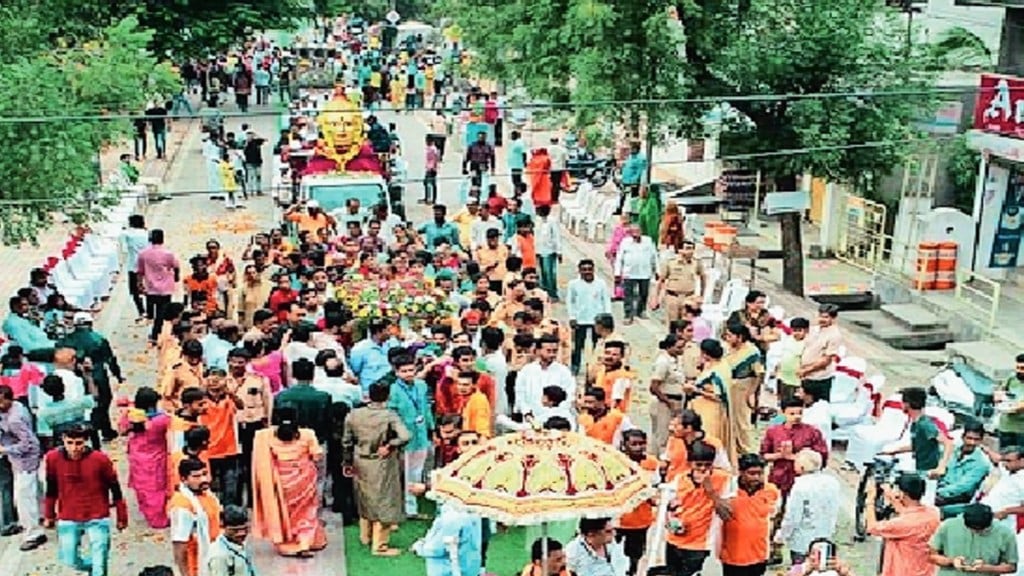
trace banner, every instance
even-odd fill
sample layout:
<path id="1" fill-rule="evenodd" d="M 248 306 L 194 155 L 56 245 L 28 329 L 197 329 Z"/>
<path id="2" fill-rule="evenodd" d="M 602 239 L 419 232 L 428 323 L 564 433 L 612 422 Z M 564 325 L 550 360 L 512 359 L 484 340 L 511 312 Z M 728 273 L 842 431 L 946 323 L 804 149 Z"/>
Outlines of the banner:
<path id="1" fill-rule="evenodd" d="M 994 268 L 1017 268 L 1024 226 L 1024 172 L 1011 168 L 996 228 L 989 267 Z"/>
<path id="2" fill-rule="evenodd" d="M 1024 139 L 1024 78 L 991 74 L 982 74 L 976 102 L 973 127 L 979 130 Z"/>

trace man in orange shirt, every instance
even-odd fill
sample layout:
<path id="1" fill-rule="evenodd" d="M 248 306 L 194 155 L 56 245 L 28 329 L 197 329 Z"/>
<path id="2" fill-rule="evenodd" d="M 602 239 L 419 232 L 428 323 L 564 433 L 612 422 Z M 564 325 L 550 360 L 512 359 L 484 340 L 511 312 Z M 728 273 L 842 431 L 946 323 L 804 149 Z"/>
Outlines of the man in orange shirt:
<path id="1" fill-rule="evenodd" d="M 220 369 L 211 369 L 206 377 L 208 401 L 205 410 L 198 421 L 210 430 L 210 439 L 208 451 L 212 483 L 220 501 L 226 504 L 241 505 L 239 474 L 239 459 L 240 447 L 237 435 L 237 414 L 243 404 L 239 398 L 227 390 L 227 372 Z"/>
<path id="2" fill-rule="evenodd" d="M 168 503 L 167 508 L 171 522 L 170 535 L 173 547 L 173 555 L 176 567 L 182 576 L 199 576 L 201 565 L 208 563 L 210 544 L 219 536 L 221 507 L 216 497 L 209 492 L 210 478 L 206 465 L 197 459 L 186 459 L 179 464 L 178 471 L 182 479 L 181 484 Z"/>
<path id="3" fill-rule="evenodd" d="M 457 375 L 454 382 L 456 393 L 464 399 L 461 417 L 463 423 L 462 430 L 474 432 L 483 438 L 490 438 L 492 434 L 492 425 L 493 417 L 490 403 L 486 395 L 478 390 L 476 382 L 479 374 L 475 371 L 464 371 Z"/>
<path id="4" fill-rule="evenodd" d="M 646 552 L 646 546 L 649 528 L 653 523 L 656 515 L 653 502 L 649 500 L 641 503 L 636 509 L 620 517 L 618 522 L 617 539 L 623 543 L 623 550 L 630 563 L 627 574 L 631 576 L 635 575 L 640 560 Z M 623 452 L 645 472 L 651 475 L 652 485 L 656 485 L 660 482 L 659 463 L 657 459 L 647 454 L 647 434 L 639 429 L 628 429 L 623 434 Z"/>
<path id="5" fill-rule="evenodd" d="M 606 397 L 611 399 L 611 406 L 623 412 L 628 412 L 631 401 L 633 384 L 636 374 L 624 367 L 624 358 L 627 345 L 621 341 L 609 341 L 604 344 L 601 367 L 594 372 L 591 385 L 601 387 L 605 392 Z"/>
<path id="6" fill-rule="evenodd" d="M 606 399 L 605 391 L 601 388 L 591 387 L 585 391 L 582 404 L 582 411 L 578 418 L 580 428 L 589 437 L 600 440 L 613 446 L 621 446 L 623 432 L 633 427 L 627 416 L 617 409 L 609 409 Z"/>
<path id="7" fill-rule="evenodd" d="M 691 445 L 698 441 L 704 442 L 716 450 L 714 467 L 726 471 L 732 470 L 727 453 L 718 440 L 706 435 L 702 428 L 702 420 L 699 414 L 688 409 L 682 411 L 678 419 L 671 420 L 669 424 L 670 435 L 665 452 L 661 457 L 662 464 L 666 481 L 672 481 L 680 474 L 689 470 L 688 450 Z"/>
<path id="8" fill-rule="evenodd" d="M 318 201 L 313 200 L 305 201 L 299 202 L 288 209 L 284 216 L 285 220 L 295 223 L 300 233 L 304 231 L 314 234 L 320 229 L 324 229 L 333 230 L 337 225 L 329 215 L 321 211 Z M 306 208 L 307 212 L 303 213 L 302 208 Z"/>
<path id="9" fill-rule="evenodd" d="M 738 489 L 731 501 L 731 518 L 722 522 L 722 545 L 719 557 L 723 565 L 723 576 L 764 576 L 771 550 L 770 539 L 773 517 L 778 511 L 781 500 L 781 494 L 778 488 L 765 481 L 765 461 L 759 454 L 745 454 L 738 458 L 739 474 L 737 478 Z"/>
<path id="10" fill-rule="evenodd" d="M 907 576 L 912 575 L 933 576 L 938 568 L 931 560 L 929 544 L 940 524 L 940 514 L 938 508 L 920 503 L 926 488 L 925 479 L 916 474 L 902 474 L 893 487 L 884 486 L 886 500 L 895 508 L 896 516 L 884 521 L 877 521 L 873 505 L 865 506 L 867 534 L 883 538 L 884 543 L 881 576 Z M 868 503 L 875 502 L 877 487 L 871 482 L 866 495 Z"/>
<path id="11" fill-rule="evenodd" d="M 732 479 L 728 473 L 714 468 L 715 449 L 703 442 L 695 442 L 690 448 L 689 455 L 690 471 L 677 477 L 676 499 L 669 507 L 669 521 L 665 559 L 670 572 L 674 576 L 692 576 L 700 571 L 710 551 L 710 540 L 715 515 L 724 520 L 731 518 L 731 508 L 728 500 L 732 495 Z"/>

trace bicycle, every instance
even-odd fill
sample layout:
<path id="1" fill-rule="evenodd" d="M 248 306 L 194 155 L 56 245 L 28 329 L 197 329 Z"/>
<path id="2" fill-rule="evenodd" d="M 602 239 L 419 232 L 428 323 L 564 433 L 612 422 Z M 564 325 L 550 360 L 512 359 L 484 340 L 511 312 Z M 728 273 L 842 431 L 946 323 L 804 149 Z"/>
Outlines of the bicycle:
<path id="1" fill-rule="evenodd" d="M 868 482 L 873 482 L 876 488 L 874 501 L 869 504 L 874 507 L 875 517 L 879 521 L 891 518 L 895 511 L 885 498 L 880 486 L 884 484 L 894 484 L 899 474 L 896 459 L 890 456 L 876 456 L 872 462 L 866 465 L 857 487 L 854 533 L 854 541 L 863 542 L 867 537 L 866 514 Z"/>

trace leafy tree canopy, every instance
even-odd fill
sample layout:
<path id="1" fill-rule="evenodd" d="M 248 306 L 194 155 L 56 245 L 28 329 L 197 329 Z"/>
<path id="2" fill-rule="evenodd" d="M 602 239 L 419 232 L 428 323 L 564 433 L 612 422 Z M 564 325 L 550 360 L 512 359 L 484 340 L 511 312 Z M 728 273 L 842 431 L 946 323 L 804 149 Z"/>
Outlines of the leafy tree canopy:
<path id="1" fill-rule="evenodd" d="M 663 0 L 510 0 L 504 3 L 485 0 L 445 0 L 444 13 L 452 17 L 464 32 L 466 46 L 475 53 L 474 65 L 488 77 L 497 77 L 513 85 L 522 86 L 531 96 L 562 103 L 620 102 L 683 97 L 687 89 L 684 60 L 680 57 L 683 38 L 681 29 L 668 19 L 669 11 L 675 2 Z M 582 107 L 576 109 L 584 124 L 599 118 L 630 121 L 635 127 L 642 116 L 661 126 L 671 118 L 641 105 L 615 104 L 600 108 Z"/>
<path id="2" fill-rule="evenodd" d="M 740 29 L 709 64 L 707 72 L 715 81 L 705 85 L 726 95 L 854 93 L 851 97 L 775 99 L 760 101 L 734 99 L 728 102 L 751 120 L 734 128 L 724 153 L 751 153 L 756 157 L 740 162 L 742 166 L 761 169 L 785 190 L 794 184 L 796 176 L 806 173 L 853 185 L 869 196 L 877 179 L 898 167 L 915 148 L 916 120 L 929 116 L 934 103 L 928 96 L 912 95 L 878 96 L 882 93 L 928 91 L 932 78 L 920 72 L 926 65 L 920 50 L 908 50 L 903 25 L 879 3 L 851 0 L 809 3 L 803 0 L 755 0 L 740 23 Z M 797 214 L 783 217 L 784 283 L 788 291 L 803 294 L 802 246 Z"/>
<path id="3" fill-rule="evenodd" d="M 77 118 L 140 111 L 151 96 L 171 94 L 179 88 L 179 80 L 173 70 L 146 50 L 154 32 L 143 29 L 133 17 L 125 19 L 109 27 L 89 41 L 78 41 L 73 48 L 53 49 L 47 24 L 34 14 L 9 6 L 0 10 L 0 51 L 10 57 L 0 68 L 0 150 L 0 173 L 6 175 L 0 189 L 0 240 L 9 245 L 34 240 L 38 231 L 50 222 L 49 214 L 58 210 L 81 222 L 90 216 L 90 210 L 105 201 L 97 192 L 97 155 L 102 145 L 130 135 L 131 125 L 127 120 L 83 120 Z"/>

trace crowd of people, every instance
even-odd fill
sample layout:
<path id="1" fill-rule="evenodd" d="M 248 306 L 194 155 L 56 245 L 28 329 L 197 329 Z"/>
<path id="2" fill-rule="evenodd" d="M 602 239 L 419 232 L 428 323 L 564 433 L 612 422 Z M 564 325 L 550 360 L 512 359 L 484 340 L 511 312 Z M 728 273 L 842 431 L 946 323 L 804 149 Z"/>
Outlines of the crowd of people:
<path id="1" fill-rule="evenodd" d="M 773 565 L 790 564 L 795 574 L 816 573 L 819 550 L 834 546 L 842 492 L 837 477 L 824 469 L 831 455 L 830 388 L 843 342 L 835 306 L 823 305 L 816 318 L 775 319 L 766 309 L 766 295 L 754 289 L 717 332 L 702 318 L 701 297 L 708 279 L 677 208 L 669 204 L 651 221 L 646 210 L 657 203 L 641 185 L 608 242 L 606 263 L 582 258 L 564 289 L 556 279 L 563 252 L 556 212 L 563 167 L 547 166 L 549 191 L 539 195 L 514 167 L 509 196 L 483 185 L 502 128 L 466 151 L 465 206 L 453 214 L 428 191 L 431 219 L 411 223 L 381 207 L 348 202 L 345 214 L 326 215 L 315 202 L 297 201 L 271 230 L 255 234 L 242 250 L 211 238 L 200 255 L 177 255 L 166 247 L 165 230 L 147 228 L 141 215 L 132 216 L 125 237 L 128 287 L 155 358 L 155 378 L 119 399 L 110 379 L 123 380 L 116 355 L 87 312 L 69 310 L 40 269 L 10 302 L 0 388 L 0 534 L 22 535 L 25 552 L 46 544 L 46 528 L 56 528 L 60 562 L 98 576 L 108 574 L 112 530 L 127 527 L 128 503 L 104 442 L 127 439 L 127 485 L 148 528 L 169 531 L 174 567 L 181 576 L 233 576 L 256 573 L 248 537 L 269 541 L 279 555 L 307 559 L 327 547 L 327 510 L 358 529 L 359 541 L 374 557 L 398 556 L 390 536 L 409 519 L 433 519 L 431 527 L 411 549 L 426 561 L 428 574 L 481 575 L 490 540 L 501 537 L 496 523 L 444 503 L 431 518 L 422 504 L 430 473 L 494 436 L 536 429 L 576 432 L 619 449 L 664 488 L 658 496 L 619 516 L 552 524 L 545 538 L 528 538 L 524 576 L 632 576 L 639 573 L 694 576 L 713 555 L 727 576 L 761 576 Z M 1018 443 L 993 452 L 982 444 L 984 429 L 970 423 L 957 444 L 924 413 L 925 390 L 908 388 L 901 399 L 911 420 L 910 443 L 891 452 L 913 451 L 917 471 L 878 487 L 896 515 L 882 520 L 867 506 L 866 530 L 885 540 L 882 575 L 914 574 L 1011 573 L 1017 570 L 1017 516 L 1024 513 L 1024 463 Z M 243 139 L 208 128 L 207 156 L 221 191 L 238 175 L 258 195 L 262 140 L 242 126 Z M 625 326 L 660 309 L 667 323 L 646 383 L 639 376 L 647 343 L 628 341 L 612 306 L 621 299 Z M 446 84 L 409 67 L 410 85 L 391 84 L 393 105 L 417 106 Z M 370 104 L 384 96 L 371 58 L 348 65 Z M 762 406 L 768 347 L 779 342 L 778 404 Z M 428 143 L 428 176 L 443 160 L 445 125 Z M 640 388 L 650 391 L 648 428 L 636 427 Z M 214 89 L 212 64 L 195 68 L 207 98 Z M 994 464 L 1003 472 L 980 500 L 974 494 Z M 270 86 L 262 74 L 235 92 L 241 107 L 250 85 Z M 225 165 L 227 149 L 243 150 L 243 166 Z M 475 90 L 466 98 L 494 110 L 495 101 Z M 272 71 L 276 59 L 259 54 L 257 69 Z M 832 554 L 829 569 L 850 573 Z M 525 154 L 512 133 L 513 157 Z"/>

